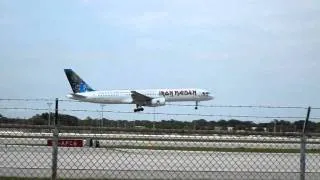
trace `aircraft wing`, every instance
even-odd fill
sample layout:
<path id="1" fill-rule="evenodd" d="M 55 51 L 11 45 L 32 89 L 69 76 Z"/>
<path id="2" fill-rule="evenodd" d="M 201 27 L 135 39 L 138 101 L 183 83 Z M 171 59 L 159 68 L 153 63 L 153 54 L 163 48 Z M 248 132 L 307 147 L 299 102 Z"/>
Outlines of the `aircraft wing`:
<path id="1" fill-rule="evenodd" d="M 151 100 L 152 98 L 150 97 L 137 92 L 138 91 L 131 91 L 131 96 L 134 102 L 136 103 L 141 102 L 145 102 Z"/>

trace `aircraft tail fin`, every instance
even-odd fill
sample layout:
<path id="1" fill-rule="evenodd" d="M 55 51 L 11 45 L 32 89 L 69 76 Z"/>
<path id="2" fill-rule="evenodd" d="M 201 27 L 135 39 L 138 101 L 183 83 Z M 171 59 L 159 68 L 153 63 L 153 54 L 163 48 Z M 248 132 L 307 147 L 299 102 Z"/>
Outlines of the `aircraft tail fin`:
<path id="1" fill-rule="evenodd" d="M 66 75 L 72 89 L 74 93 L 79 93 L 91 91 L 94 91 L 94 89 L 93 89 L 84 81 L 71 69 L 64 69 L 64 71 Z"/>

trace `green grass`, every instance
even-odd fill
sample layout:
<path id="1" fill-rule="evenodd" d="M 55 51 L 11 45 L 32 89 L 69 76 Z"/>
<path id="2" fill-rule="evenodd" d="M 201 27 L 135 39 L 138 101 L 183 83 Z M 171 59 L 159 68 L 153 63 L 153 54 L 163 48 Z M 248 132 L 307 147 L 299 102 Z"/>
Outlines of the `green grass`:
<path id="1" fill-rule="evenodd" d="M 44 178 L 30 177 L 1 177 L 0 175 L 0 179 L 3 180 L 49 180 L 52 178 Z"/>
<path id="2" fill-rule="evenodd" d="M 1 177 L 0 175 L 0 180 L 51 180 L 51 178 L 45 178 L 29 177 Z M 89 179 L 91 178 L 85 178 L 80 180 L 94 180 L 92 179 L 97 180 L 113 180 L 111 179 L 103 178 L 99 179 L 95 178 Z M 56 178 L 59 180 L 77 180 L 79 179 L 65 178 Z"/>
<path id="3" fill-rule="evenodd" d="M 206 147 L 182 147 L 162 146 L 112 146 L 110 147 L 104 147 L 107 148 L 113 148 L 132 149 L 139 149 L 158 150 L 168 150 L 187 151 L 202 151 L 211 152 L 209 151 L 216 152 L 243 152 L 262 153 L 300 153 L 300 149 L 285 149 L 257 148 L 226 148 Z M 308 149 L 307 148 L 306 153 L 320 153 L 320 149 Z"/>

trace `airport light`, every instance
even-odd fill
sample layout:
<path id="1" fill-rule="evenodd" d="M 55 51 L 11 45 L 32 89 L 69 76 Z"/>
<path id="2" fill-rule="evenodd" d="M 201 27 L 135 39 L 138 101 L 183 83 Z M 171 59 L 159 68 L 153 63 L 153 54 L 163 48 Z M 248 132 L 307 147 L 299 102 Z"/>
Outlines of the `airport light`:
<path id="1" fill-rule="evenodd" d="M 50 116 L 51 113 L 51 107 L 53 103 L 49 102 L 47 103 L 48 107 L 48 124 L 50 127 L 51 123 L 51 119 L 50 121 L 51 115 Z"/>
<path id="2" fill-rule="evenodd" d="M 104 106 L 104 104 L 100 104 L 101 108 L 101 123 L 100 124 L 102 128 L 104 126 L 103 121 L 103 113 L 105 104 Z"/>
<path id="3" fill-rule="evenodd" d="M 274 135 L 276 133 L 276 129 L 277 121 L 278 120 L 274 119 Z"/>
<path id="4" fill-rule="evenodd" d="M 153 130 L 155 130 L 155 124 L 156 116 L 155 118 L 156 114 L 156 109 L 155 108 L 157 107 L 152 107 L 154 108 L 153 111 L 154 111 L 153 114 Z"/>

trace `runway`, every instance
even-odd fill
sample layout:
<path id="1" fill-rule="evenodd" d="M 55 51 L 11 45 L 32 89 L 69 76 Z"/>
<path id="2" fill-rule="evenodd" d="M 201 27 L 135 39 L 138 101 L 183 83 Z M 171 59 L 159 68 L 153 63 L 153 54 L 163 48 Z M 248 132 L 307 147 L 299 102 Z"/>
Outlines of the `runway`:
<path id="1" fill-rule="evenodd" d="M 129 179 L 244 179 L 264 179 L 268 180 L 277 179 L 300 179 L 300 154 L 290 153 L 276 153 L 212 152 L 204 152 L 156 150 L 115 149 L 99 148 L 65 148 L 59 148 L 58 159 L 58 178 L 90 178 Z M 52 148 L 43 146 L 34 146 L 0 145 L 0 176 L 41 177 L 51 177 L 51 166 Z M 306 179 L 319 179 L 320 175 L 320 154 L 307 154 Z"/>
<path id="2" fill-rule="evenodd" d="M 135 146 L 145 146 L 168 147 L 197 147 L 204 148 L 202 147 L 219 148 L 258 148 L 281 149 L 300 149 L 301 143 L 300 144 L 301 139 L 297 137 L 281 137 L 259 136 L 246 136 L 224 135 L 201 136 L 197 135 L 159 135 L 137 134 L 89 134 L 67 133 L 60 133 L 60 139 L 84 139 L 84 145 L 89 138 L 98 139 L 102 147 Z M 41 145 L 45 146 L 47 144 L 47 140 L 52 138 L 52 133 L 34 133 L 12 132 L 0 132 L 0 144 L 5 145 Z M 307 142 L 307 149 L 320 149 L 320 138 L 309 138 Z"/>
<path id="3" fill-rule="evenodd" d="M 280 149 L 300 149 L 301 143 L 297 141 L 292 143 L 288 142 L 284 143 L 278 142 L 264 142 L 264 139 L 257 142 L 253 141 L 241 141 L 236 139 L 224 142 L 224 141 L 217 140 L 210 142 L 205 142 L 205 140 L 191 141 L 181 141 L 161 140 L 133 140 L 135 139 L 129 140 L 123 140 L 119 139 L 115 140 L 99 139 L 100 146 L 108 148 L 109 147 L 129 146 L 144 147 L 187 147 L 192 148 L 190 147 L 207 148 L 257 148 Z M 0 138 L 0 145 L 23 145 L 30 146 L 28 145 L 41 146 L 47 146 L 47 140 L 52 138 L 43 139 L 45 138 Z M 307 149 L 320 149 L 320 143 L 316 142 L 307 142 Z M 88 138 L 83 140 L 85 145 L 86 142 Z M 63 137 L 60 139 L 64 139 Z"/>

